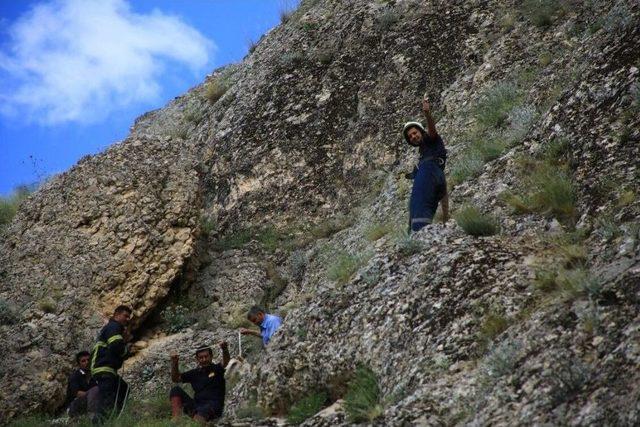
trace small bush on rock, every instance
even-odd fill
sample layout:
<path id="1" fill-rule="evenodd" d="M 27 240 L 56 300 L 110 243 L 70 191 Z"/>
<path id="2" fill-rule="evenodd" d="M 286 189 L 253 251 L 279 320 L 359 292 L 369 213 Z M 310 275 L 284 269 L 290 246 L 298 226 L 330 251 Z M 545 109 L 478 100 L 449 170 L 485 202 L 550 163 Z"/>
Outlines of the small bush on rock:
<path id="1" fill-rule="evenodd" d="M 327 394 L 324 392 L 316 392 L 308 395 L 296 403 L 291 407 L 287 416 L 287 421 L 295 425 L 300 424 L 320 411 L 324 405 L 327 399 Z"/>
<path id="2" fill-rule="evenodd" d="M 356 423 L 365 422 L 369 422 L 382 415 L 383 411 L 381 400 L 380 391 L 375 373 L 369 368 L 364 366 L 359 366 L 356 370 L 355 374 L 351 381 L 349 382 L 347 392 L 344 399 L 344 407 L 350 421 Z"/>
<path id="3" fill-rule="evenodd" d="M 17 311 L 14 305 L 4 299 L 0 299 L 0 325 L 10 325 L 14 324 L 18 322 L 19 318 Z"/>
<path id="4" fill-rule="evenodd" d="M 211 104 L 215 104 L 226 92 L 228 89 L 228 85 L 224 82 L 220 80 L 215 80 L 206 84 L 205 89 L 205 97 Z"/>
<path id="5" fill-rule="evenodd" d="M 425 245 L 422 241 L 414 239 L 406 234 L 398 238 L 397 243 L 399 253 L 404 256 L 410 256 L 420 252 L 425 249 Z"/>
<path id="6" fill-rule="evenodd" d="M 505 124 L 509 116 L 510 111 L 517 105 L 520 99 L 520 94 L 516 84 L 509 82 L 502 82 L 488 89 L 482 94 L 478 103 L 475 108 L 474 114 L 478 123 L 482 126 L 488 128 L 502 127 Z"/>
<path id="7" fill-rule="evenodd" d="M 366 228 L 365 233 L 364 233 L 367 240 L 371 242 L 376 241 L 386 235 L 393 230 L 392 224 L 388 223 L 375 223 Z"/>
<path id="8" fill-rule="evenodd" d="M 553 22 L 554 16 L 561 10 L 561 3 L 557 0 L 525 0 L 522 4 L 522 12 L 526 19 L 530 21 L 534 26 L 541 28 L 548 28 Z"/>
<path id="9" fill-rule="evenodd" d="M 566 172 L 560 168 L 554 167 L 547 165 L 540 165 L 534 172 L 531 178 L 531 184 L 533 192 L 532 201 L 537 210 L 554 215 L 560 219 L 572 220 L 575 215 L 575 207 L 576 199 L 572 184 Z"/>
<path id="10" fill-rule="evenodd" d="M 472 206 L 466 206 L 456 212 L 455 217 L 457 224 L 468 234 L 475 236 L 488 236 L 496 234 L 499 230 L 499 226 L 497 220 L 491 216 L 483 214 L 476 208 Z"/>
<path id="11" fill-rule="evenodd" d="M 327 270 L 327 278 L 338 283 L 338 284 L 343 285 L 347 283 L 351 277 L 364 262 L 363 256 L 351 254 L 343 251 L 337 254 L 333 262 Z"/>
<path id="12" fill-rule="evenodd" d="M 167 333 L 175 333 L 187 328 L 194 323 L 194 319 L 192 318 L 190 310 L 181 305 L 177 305 L 173 306 L 170 306 L 164 309 L 162 313 L 162 317 L 164 321 L 164 328 Z"/>
<path id="13" fill-rule="evenodd" d="M 11 221 L 17 212 L 18 209 L 23 200 L 26 199 L 31 192 L 27 186 L 19 186 L 9 197 L 0 197 L 0 231 L 2 231 Z"/>
<path id="14" fill-rule="evenodd" d="M 472 148 L 467 148 L 453 163 L 450 168 L 449 179 L 450 185 L 456 185 L 476 176 L 480 175 L 483 169 L 484 163 L 481 153 L 479 151 Z"/>

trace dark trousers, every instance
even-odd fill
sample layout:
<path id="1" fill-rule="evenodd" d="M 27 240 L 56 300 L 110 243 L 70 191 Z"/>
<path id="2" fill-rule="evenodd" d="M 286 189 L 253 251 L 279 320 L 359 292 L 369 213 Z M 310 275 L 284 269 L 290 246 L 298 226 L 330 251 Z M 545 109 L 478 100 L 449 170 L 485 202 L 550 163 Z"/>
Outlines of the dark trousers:
<path id="1" fill-rule="evenodd" d="M 446 179 L 443 171 L 437 163 L 433 160 L 421 160 L 419 164 L 414 176 L 414 181 L 410 199 L 410 231 L 417 231 L 431 223 L 437 209 L 439 201 L 443 198 L 446 193 Z"/>
<path id="2" fill-rule="evenodd" d="M 88 412 L 92 414 L 96 412 L 99 402 L 99 393 L 98 388 L 99 387 L 95 386 L 90 389 L 87 392 L 84 396 L 77 397 L 69 404 L 68 409 L 68 415 L 73 418 L 74 417 L 80 416 Z"/>
<path id="3" fill-rule="evenodd" d="M 208 421 L 212 420 L 221 416 L 223 411 L 223 404 L 217 401 L 197 402 L 192 398 L 179 386 L 174 386 L 170 391 L 170 398 L 180 397 L 182 404 L 184 413 L 192 417 L 195 415 L 199 415 Z"/>
<path id="4" fill-rule="evenodd" d="M 100 374 L 95 377 L 99 391 L 99 402 L 97 410 L 97 418 L 98 422 L 102 422 L 113 415 L 117 415 L 121 411 L 128 393 L 128 385 L 120 376 L 108 374 Z"/>

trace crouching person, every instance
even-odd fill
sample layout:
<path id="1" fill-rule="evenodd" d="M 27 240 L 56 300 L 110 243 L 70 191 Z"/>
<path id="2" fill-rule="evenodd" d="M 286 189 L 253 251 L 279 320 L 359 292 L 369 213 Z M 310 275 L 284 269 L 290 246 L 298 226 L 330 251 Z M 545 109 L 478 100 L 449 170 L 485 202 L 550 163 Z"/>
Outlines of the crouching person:
<path id="1" fill-rule="evenodd" d="M 77 369 L 70 375 L 68 383 L 66 405 L 69 417 L 76 417 L 85 414 L 88 410 L 95 411 L 95 393 L 89 393 L 90 389 L 96 386 L 95 382 L 91 377 L 89 368 L 90 358 L 90 353 L 87 351 L 80 351 L 76 356 Z"/>
<path id="2" fill-rule="evenodd" d="M 179 355 L 175 352 L 171 352 L 171 377 L 173 382 L 180 383 L 190 383 L 195 393 L 193 399 L 179 386 L 174 386 L 170 392 L 170 396 L 173 420 L 177 420 L 184 412 L 198 422 L 202 424 L 221 416 L 223 412 L 225 392 L 225 380 L 224 375 L 225 369 L 230 359 L 227 343 L 223 341 L 218 344 L 222 351 L 222 363 L 213 363 L 213 353 L 210 347 L 204 347 L 197 350 L 195 354 L 199 367 L 183 373 L 179 372 Z"/>

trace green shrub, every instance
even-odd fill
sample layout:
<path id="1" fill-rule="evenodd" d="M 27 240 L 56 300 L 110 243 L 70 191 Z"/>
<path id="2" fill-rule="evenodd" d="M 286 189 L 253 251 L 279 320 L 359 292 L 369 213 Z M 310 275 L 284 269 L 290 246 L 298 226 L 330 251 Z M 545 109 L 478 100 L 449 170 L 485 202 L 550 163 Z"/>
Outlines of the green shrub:
<path id="1" fill-rule="evenodd" d="M 483 169 L 484 163 L 482 156 L 480 152 L 471 148 L 467 148 L 458 156 L 455 159 L 450 166 L 449 181 L 452 185 L 456 185 L 476 176 L 480 175 Z"/>
<path id="2" fill-rule="evenodd" d="M 18 186 L 9 197 L 0 197 L 0 231 L 2 231 L 11 221 L 15 215 L 21 203 L 28 197 L 31 192 L 27 186 Z"/>
<path id="3" fill-rule="evenodd" d="M 344 407 L 350 421 L 356 423 L 365 422 L 369 422 L 382 415 L 383 411 L 381 400 L 380 391 L 375 373 L 369 368 L 364 366 L 359 366 L 356 370 L 354 376 L 348 385 L 347 392 L 344 399 Z"/>
<path id="4" fill-rule="evenodd" d="M 399 253 L 404 256 L 410 256 L 420 252 L 425 249 L 425 243 L 419 240 L 414 239 L 409 236 L 405 234 L 397 239 L 396 242 L 398 249 Z"/>
<path id="5" fill-rule="evenodd" d="M 329 237 L 337 232 L 347 228 L 353 224 L 354 220 L 353 216 L 349 215 L 339 215 L 328 219 L 312 227 L 310 231 L 311 235 L 317 238 L 325 238 Z"/>
<path id="6" fill-rule="evenodd" d="M 200 219 L 200 228 L 203 235 L 208 236 L 210 235 L 216 230 L 217 226 L 217 222 L 203 215 Z"/>
<path id="7" fill-rule="evenodd" d="M 328 279 L 336 282 L 341 285 L 346 284 L 352 276 L 364 262 L 364 258 L 360 255 L 355 255 L 341 251 L 337 253 L 333 262 L 327 269 L 327 277 Z"/>
<path id="8" fill-rule="evenodd" d="M 279 10 L 279 15 L 281 24 L 284 24 L 290 20 L 292 16 L 295 12 L 295 8 L 290 5 L 291 4 L 286 3 L 282 3 Z"/>
<path id="9" fill-rule="evenodd" d="M 371 242 L 375 241 L 381 238 L 389 233 L 393 230 L 393 225 L 389 223 L 375 223 L 366 228 L 364 235 L 367 240 Z"/>
<path id="10" fill-rule="evenodd" d="M 550 162 L 557 162 L 563 158 L 568 152 L 570 147 L 570 143 L 568 139 L 564 137 L 556 137 L 545 145 L 543 153 L 546 160 Z"/>
<path id="11" fill-rule="evenodd" d="M 212 104 L 214 104 L 225 94 L 229 87 L 227 83 L 222 80 L 224 79 L 218 79 L 205 84 L 205 98 Z"/>
<path id="12" fill-rule="evenodd" d="M 303 278 L 307 268 L 308 260 L 304 252 L 300 250 L 296 250 L 291 254 L 290 261 L 290 274 L 294 281 L 300 282 Z"/>
<path id="13" fill-rule="evenodd" d="M 474 115 L 479 125 L 486 128 L 494 128 L 503 126 L 506 122 L 510 111 L 517 105 L 520 99 L 520 93 L 516 85 L 510 82 L 502 82 L 486 90 L 481 96 L 474 110 Z"/>
<path id="14" fill-rule="evenodd" d="M 243 229 L 226 236 L 222 237 L 216 241 L 212 245 L 212 249 L 218 251 L 223 251 L 240 248 L 249 242 L 252 238 L 253 234 L 252 230 L 248 229 Z"/>
<path id="15" fill-rule="evenodd" d="M 300 51 L 288 51 L 281 55 L 280 60 L 282 66 L 289 67 L 294 67 L 300 65 L 306 58 L 304 52 Z"/>
<path id="16" fill-rule="evenodd" d="M 536 209 L 542 212 L 551 214 L 561 219 L 573 219 L 575 215 L 575 206 L 576 198 L 571 181 L 563 169 L 549 165 L 543 164 L 535 169 L 530 179 L 530 184 L 533 190 L 532 197 L 532 201 Z"/>
<path id="17" fill-rule="evenodd" d="M 494 381 L 503 376 L 510 374 L 516 366 L 520 349 L 520 344 L 514 341 L 508 339 L 490 349 L 481 366 L 481 371 L 488 381 Z"/>
<path id="18" fill-rule="evenodd" d="M 17 418 L 9 423 L 9 427 L 34 427 L 51 426 L 51 418 L 45 415 L 41 414 L 35 414 Z"/>
<path id="19" fill-rule="evenodd" d="M 592 276 L 588 270 L 581 268 L 570 270 L 560 270 L 556 278 L 556 281 L 558 285 L 558 290 L 561 296 L 565 297 L 565 299 L 572 300 L 582 296 L 597 297 L 600 291 L 601 283 Z"/>
<path id="20" fill-rule="evenodd" d="M 45 313 L 54 313 L 57 309 L 57 305 L 55 301 L 51 298 L 44 298 L 39 301 L 38 302 L 38 309 Z"/>
<path id="21" fill-rule="evenodd" d="M 191 106 L 184 111 L 184 117 L 187 122 L 197 125 L 203 120 L 204 116 L 204 111 L 197 106 Z"/>
<path id="22" fill-rule="evenodd" d="M 512 146 L 522 141 L 522 139 L 526 136 L 534 122 L 536 121 L 539 116 L 537 109 L 533 106 L 529 105 L 520 105 L 522 106 L 517 106 L 512 109 L 509 114 L 509 126 L 506 130 L 503 138 L 507 146 Z"/>
<path id="23" fill-rule="evenodd" d="M 545 67 L 549 65 L 552 61 L 552 55 L 548 52 L 544 52 L 538 55 L 538 61 L 540 65 L 540 66 Z"/>
<path id="24" fill-rule="evenodd" d="M 398 22 L 400 18 L 399 14 L 395 11 L 391 9 L 386 9 L 377 19 L 377 25 L 379 30 L 386 31 L 392 28 L 394 24 Z"/>
<path id="25" fill-rule="evenodd" d="M 505 150 L 508 144 L 502 139 L 500 135 L 492 135 L 494 136 L 487 137 L 475 142 L 474 147 L 478 152 L 484 163 L 494 160 L 502 155 Z"/>
<path id="26" fill-rule="evenodd" d="M 512 208 L 513 213 L 518 214 L 524 214 L 532 212 L 532 207 L 529 200 L 522 197 L 524 196 L 517 195 L 509 191 L 506 191 L 499 196 L 506 204 Z"/>
<path id="27" fill-rule="evenodd" d="M 319 49 L 321 50 L 316 50 L 313 55 L 314 58 L 319 62 L 324 65 L 326 65 L 330 64 L 333 60 L 336 54 L 335 50 L 331 49 Z"/>
<path id="28" fill-rule="evenodd" d="M 524 0 L 522 7 L 522 12 L 525 18 L 538 28 L 548 28 L 553 22 L 554 16 L 561 8 L 561 3 L 557 0 Z"/>
<path id="29" fill-rule="evenodd" d="M 5 300 L 0 298 L 0 325 L 11 325 L 16 323 L 19 321 L 19 317 L 18 312 L 15 306 L 11 303 Z"/>
<path id="30" fill-rule="evenodd" d="M 382 275 L 380 269 L 376 266 L 374 266 L 374 267 L 370 269 L 362 274 L 362 280 L 368 285 L 372 286 L 378 283 Z"/>
<path id="31" fill-rule="evenodd" d="M 192 325 L 195 321 L 189 309 L 181 305 L 173 305 L 165 308 L 162 313 L 162 317 L 164 322 L 164 330 L 168 333 L 176 333 Z"/>
<path id="32" fill-rule="evenodd" d="M 300 424 L 320 411 L 327 400 L 327 394 L 324 392 L 313 392 L 296 403 L 291 407 L 287 416 L 287 421 L 295 425 Z"/>
<path id="33" fill-rule="evenodd" d="M 502 315 L 494 312 L 489 312 L 484 318 L 480 327 L 480 336 L 482 340 L 487 341 L 491 341 L 494 339 L 507 329 L 509 325 L 509 319 Z"/>
<path id="34" fill-rule="evenodd" d="M 170 135 L 173 139 L 177 139 L 186 140 L 189 134 L 189 129 L 187 125 L 177 123 L 170 131 Z"/>
<path id="35" fill-rule="evenodd" d="M 491 216 L 483 214 L 476 208 L 472 206 L 464 206 L 454 214 L 457 223 L 467 234 L 475 236 L 488 236 L 496 234 L 499 230 L 499 225 L 497 220 Z"/>

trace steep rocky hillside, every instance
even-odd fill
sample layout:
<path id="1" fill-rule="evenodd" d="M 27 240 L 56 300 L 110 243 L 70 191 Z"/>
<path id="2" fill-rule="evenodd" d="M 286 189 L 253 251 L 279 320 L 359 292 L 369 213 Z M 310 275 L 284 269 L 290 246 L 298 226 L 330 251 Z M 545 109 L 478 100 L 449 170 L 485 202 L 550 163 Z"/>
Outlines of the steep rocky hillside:
<path id="1" fill-rule="evenodd" d="M 128 138 L 51 180 L 26 201 L 2 237 L 0 252 L 0 357 L 0 413 L 5 421 L 21 413 L 52 411 L 61 404 L 73 352 L 90 346 L 105 316 L 120 302 L 134 306 L 136 353 L 122 371 L 138 397 L 169 389 L 167 351 L 177 349 L 188 359 L 194 346 L 224 338 L 231 342 L 232 356 L 238 352 L 236 332 L 249 306 L 258 302 L 287 317 L 266 351 L 245 337 L 245 363 L 230 373 L 225 423 L 243 425 L 271 424 L 270 416 L 285 417 L 304 396 L 322 395 L 320 407 L 333 406 L 306 421 L 307 426 L 353 424 L 348 394 L 363 366 L 372 371 L 378 392 L 366 415 L 374 425 L 637 425 L 640 421 L 640 223 L 640 167 L 640 5 L 635 1 L 593 0 L 589 2 L 528 0 L 522 2 L 397 0 L 305 1 L 288 20 L 265 36 L 243 62 L 214 72 L 205 82 L 163 108 L 138 118 Z M 447 173 L 455 219 L 429 226 L 409 239 L 405 233 L 410 182 L 403 177 L 417 157 L 401 140 L 400 129 L 404 121 L 419 117 L 421 96 L 428 93 L 449 151 Z"/>

